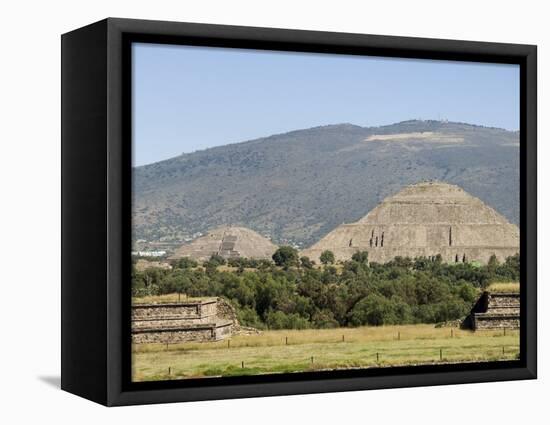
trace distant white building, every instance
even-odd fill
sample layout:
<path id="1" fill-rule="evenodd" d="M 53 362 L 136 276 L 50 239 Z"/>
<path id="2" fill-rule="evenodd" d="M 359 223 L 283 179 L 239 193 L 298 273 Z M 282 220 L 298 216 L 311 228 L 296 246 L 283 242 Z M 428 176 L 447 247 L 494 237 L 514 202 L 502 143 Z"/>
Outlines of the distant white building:
<path id="1" fill-rule="evenodd" d="M 166 251 L 160 250 L 156 250 L 158 251 L 133 251 L 132 254 L 133 256 L 148 257 L 161 257 L 166 255 Z"/>

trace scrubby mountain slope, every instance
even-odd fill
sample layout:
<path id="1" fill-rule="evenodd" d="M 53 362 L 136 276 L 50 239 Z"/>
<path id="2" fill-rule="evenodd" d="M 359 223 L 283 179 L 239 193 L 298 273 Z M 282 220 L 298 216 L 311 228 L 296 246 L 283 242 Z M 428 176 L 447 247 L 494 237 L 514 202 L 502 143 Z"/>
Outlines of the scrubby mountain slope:
<path id="1" fill-rule="evenodd" d="M 502 214 L 513 223 L 519 223 L 519 133 L 460 123 L 412 120 L 387 126 L 365 128 L 349 124 L 333 125 L 295 131 L 246 142 L 217 147 L 180 156 L 134 169 L 134 237 L 155 240 L 162 238 L 179 239 L 225 224 L 243 225 L 270 237 L 277 243 L 294 242 L 306 247 L 343 222 L 357 221 L 387 196 L 399 191 L 403 186 L 425 180 L 438 180 L 458 185 Z"/>

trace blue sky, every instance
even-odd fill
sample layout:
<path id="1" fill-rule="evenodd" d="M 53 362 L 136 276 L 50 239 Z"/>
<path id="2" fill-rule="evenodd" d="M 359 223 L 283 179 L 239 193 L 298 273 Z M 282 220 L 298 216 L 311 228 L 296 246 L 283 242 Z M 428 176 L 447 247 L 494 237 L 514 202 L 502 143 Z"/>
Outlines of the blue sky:
<path id="1" fill-rule="evenodd" d="M 330 124 L 349 123 L 364 126 L 378 126 L 411 119 L 444 119 L 515 130 L 519 129 L 519 66 L 506 65 L 317 54 L 148 44 L 133 44 L 133 165 L 142 165 L 210 147 L 243 141 L 298 129 Z"/>

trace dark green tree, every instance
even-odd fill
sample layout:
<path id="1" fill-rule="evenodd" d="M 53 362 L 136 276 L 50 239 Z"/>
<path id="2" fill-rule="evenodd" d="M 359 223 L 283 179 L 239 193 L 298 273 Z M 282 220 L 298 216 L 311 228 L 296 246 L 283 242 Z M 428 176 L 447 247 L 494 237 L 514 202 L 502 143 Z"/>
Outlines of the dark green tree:
<path id="1" fill-rule="evenodd" d="M 276 250 L 272 257 L 272 258 L 276 265 L 282 267 L 287 268 L 292 266 L 296 266 L 298 263 L 298 251 L 292 247 L 288 246 L 282 246 Z"/>
<path id="2" fill-rule="evenodd" d="M 217 266 L 224 265 L 226 264 L 226 260 L 221 256 L 217 254 L 213 254 L 208 261 L 208 262 L 217 267 Z"/>
<path id="3" fill-rule="evenodd" d="M 321 263 L 325 265 L 330 264 L 334 264 L 335 260 L 335 257 L 333 252 L 329 250 L 326 250 L 321 253 L 320 258 Z"/>
<path id="4" fill-rule="evenodd" d="M 306 256 L 302 256 L 300 259 L 301 268 L 302 267 L 306 269 L 312 269 L 315 263 Z"/>
<path id="5" fill-rule="evenodd" d="M 354 253 L 352 256 L 352 261 L 365 265 L 369 264 L 368 263 L 368 251 L 361 251 Z"/>
<path id="6" fill-rule="evenodd" d="M 197 267 L 198 263 L 194 260 L 189 258 L 190 257 L 185 257 L 178 259 L 173 262 L 172 265 L 174 269 L 186 269 L 193 268 Z"/>

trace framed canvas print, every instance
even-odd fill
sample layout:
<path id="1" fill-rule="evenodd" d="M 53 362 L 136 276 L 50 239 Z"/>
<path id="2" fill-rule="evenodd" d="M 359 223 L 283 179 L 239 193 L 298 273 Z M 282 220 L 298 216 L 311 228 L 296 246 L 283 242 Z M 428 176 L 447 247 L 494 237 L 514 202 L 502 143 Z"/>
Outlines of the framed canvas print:
<path id="1" fill-rule="evenodd" d="M 62 36 L 62 389 L 107 405 L 118 405 L 525 379 L 536 378 L 536 46 L 121 19 L 110 18 Z"/>

